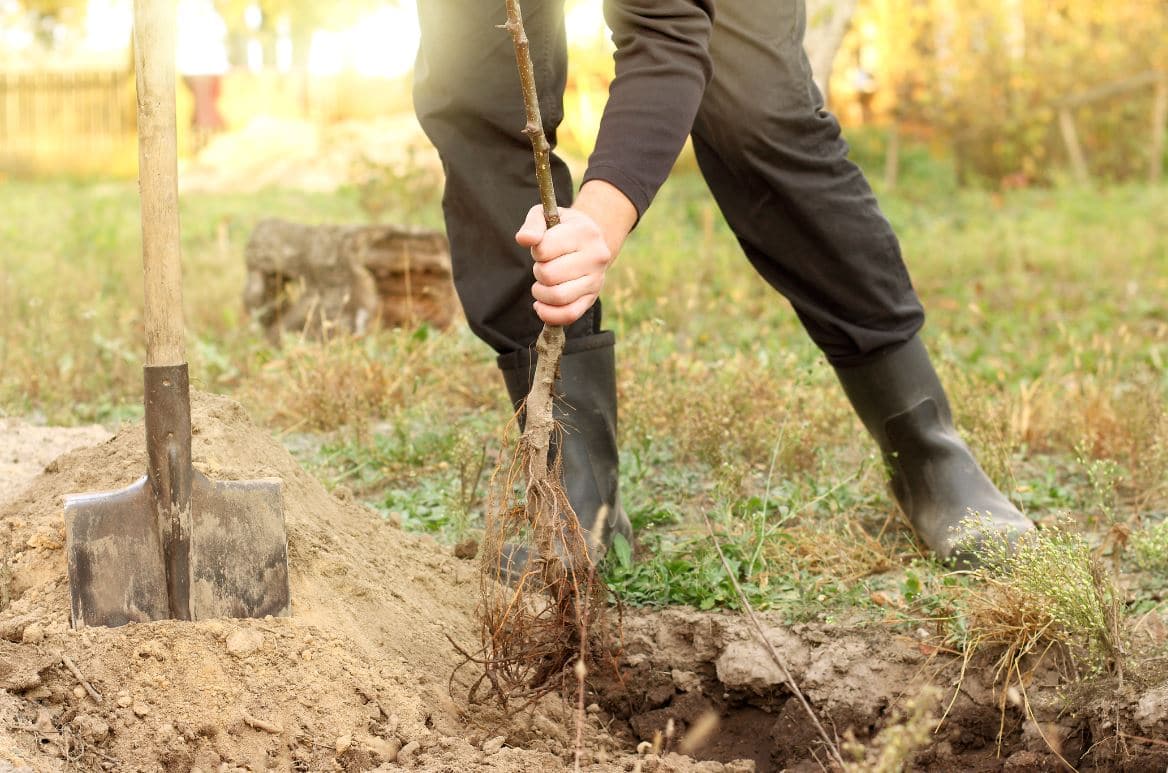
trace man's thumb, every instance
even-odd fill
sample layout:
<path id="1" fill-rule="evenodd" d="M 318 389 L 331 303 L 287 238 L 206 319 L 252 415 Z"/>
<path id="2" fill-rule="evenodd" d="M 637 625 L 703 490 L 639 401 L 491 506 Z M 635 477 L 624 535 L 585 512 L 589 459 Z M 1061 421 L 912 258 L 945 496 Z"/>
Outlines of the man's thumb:
<path id="1" fill-rule="evenodd" d="M 536 204 L 529 212 L 523 225 L 517 233 L 515 239 L 521 246 L 531 247 L 536 245 L 542 240 L 546 230 L 542 207 Z"/>

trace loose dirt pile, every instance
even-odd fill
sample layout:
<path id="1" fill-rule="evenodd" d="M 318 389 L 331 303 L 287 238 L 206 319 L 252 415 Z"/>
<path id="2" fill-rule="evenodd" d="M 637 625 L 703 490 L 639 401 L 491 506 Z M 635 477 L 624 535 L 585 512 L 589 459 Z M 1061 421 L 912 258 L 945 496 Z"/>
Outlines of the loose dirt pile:
<path id="1" fill-rule="evenodd" d="M 447 548 L 395 530 L 364 506 L 331 496 L 232 401 L 197 394 L 193 408 L 195 465 L 215 479 L 282 478 L 290 551 L 293 615 L 285 619 L 150 623 L 111 629 L 71 630 L 63 541 L 63 495 L 119 488 L 144 474 L 145 454 L 141 426 L 129 427 L 108 441 L 55 459 L 19 496 L 0 506 L 0 770 L 351 771 L 411 769 L 426 771 L 571 771 L 577 721 L 573 705 L 556 696 L 508 715 L 491 705 L 465 706 L 472 667 L 449 679 L 462 660 L 448 639 L 471 651 L 479 640 L 474 612 L 478 589 L 477 563 L 454 558 Z M 599 674 L 587 701 L 582 770 L 608 772 L 704 773 L 822 769 L 811 759 L 817 738 L 772 663 L 740 617 L 671 610 L 625 617 L 622 680 Z M 1070 713 L 1056 690 L 1059 674 L 1040 670 L 1026 690 L 1035 716 L 1025 714 L 992 690 L 990 669 L 974 663 L 932 745 L 914 761 L 925 770 L 1062 770 L 1047 742 L 1051 740 L 1073 761 L 1095 744 L 1087 769 L 1163 770 L 1167 760 L 1168 700 L 1164 686 Z M 868 741 L 890 722 L 895 708 L 929 682 L 952 686 L 958 664 L 915 637 L 841 625 L 780 626 L 775 619 L 766 631 L 830 731 Z M 719 717 L 718 729 L 690 752 L 711 761 L 699 762 L 676 753 L 709 716 Z M 1128 735 L 1151 738 L 1102 755 L 1120 717 Z M 662 739 L 661 755 L 635 753 L 638 742 Z"/>
<path id="2" fill-rule="evenodd" d="M 40 473 L 48 463 L 62 454 L 73 449 L 102 442 L 110 438 L 110 433 L 100 426 L 73 427 L 69 428 L 39 426 L 15 418 L 2 418 L 0 422 L 0 505 L 13 498 L 26 483 Z"/>
<path id="3" fill-rule="evenodd" d="M 273 476 L 282 479 L 290 551 L 293 615 L 288 619 L 142 623 L 117 629 L 71 629 L 63 542 L 63 495 L 120 488 L 143 474 L 145 461 L 142 427 L 128 427 L 110 441 L 62 455 L 0 511 L 4 575 L 0 579 L 0 763 L 40 770 L 369 770 L 385 763 L 422 770 L 554 771 L 563 769 L 574 747 L 574 713 L 559 698 L 507 718 L 491 706 L 464 711 L 451 699 L 447 681 L 461 659 L 446 637 L 473 651 L 478 637 L 473 614 L 478 587 L 477 564 L 456 559 L 435 544 L 403 534 L 360 505 L 333 498 L 270 437 L 253 426 L 236 402 L 197 395 L 193 407 L 195 465 L 213 478 L 228 480 Z M 594 716 L 585 740 L 589 770 L 625 770 L 619 752 L 633 752 L 632 740 L 612 737 Z M 64 661 L 68 660 L 101 698 L 92 695 Z M 663 770 L 694 770 L 684 760 Z M 597 753 L 614 762 L 594 766 Z"/>

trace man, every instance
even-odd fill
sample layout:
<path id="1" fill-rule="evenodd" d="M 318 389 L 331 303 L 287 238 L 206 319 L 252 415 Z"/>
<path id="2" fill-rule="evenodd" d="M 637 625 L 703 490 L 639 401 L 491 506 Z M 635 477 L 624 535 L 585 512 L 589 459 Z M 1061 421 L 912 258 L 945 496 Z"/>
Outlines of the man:
<path id="1" fill-rule="evenodd" d="M 615 533 L 632 533 L 617 492 L 616 409 L 613 334 L 602 331 L 600 294 L 606 270 L 662 183 L 689 135 L 703 176 L 753 267 L 791 302 L 801 322 L 835 369 L 844 390 L 887 460 L 894 496 L 923 542 L 941 558 L 968 564 L 969 514 L 979 512 L 981 526 L 1014 538 L 1034 527 L 990 482 L 954 429 L 946 396 L 918 336 L 924 317 L 893 234 L 860 170 L 848 161 L 837 121 L 824 108 L 801 44 L 806 22 L 803 0 L 717 0 L 687 0 L 605 0 L 605 14 L 616 45 L 616 74 L 580 192 L 556 228 L 546 231 L 537 205 L 530 144 L 520 132 L 523 110 L 510 38 L 496 28 L 505 17 L 502 0 L 429 0 L 418 5 L 422 36 L 416 69 L 415 104 L 420 122 L 442 157 L 447 179 L 443 202 L 459 294 L 472 330 L 495 350 L 511 400 L 518 405 L 528 390 L 535 357 L 531 347 L 544 322 L 566 326 L 567 340 L 558 390 L 567 406 L 562 450 L 567 494 L 585 530 L 598 532 L 588 542 L 609 545 Z M 523 5 L 546 133 L 554 148 L 568 66 L 562 0 L 526 0 Z M 565 164 L 552 158 L 559 203 L 573 202 L 573 186 Z"/>
<path id="2" fill-rule="evenodd" d="M 211 0 L 182 0 L 177 7 L 177 23 L 179 31 L 177 42 L 176 67 L 193 98 L 191 121 L 191 149 L 196 152 L 202 149 L 216 133 L 223 131 L 226 127 L 219 105 L 223 77 L 230 69 L 227 50 L 227 25 Z"/>

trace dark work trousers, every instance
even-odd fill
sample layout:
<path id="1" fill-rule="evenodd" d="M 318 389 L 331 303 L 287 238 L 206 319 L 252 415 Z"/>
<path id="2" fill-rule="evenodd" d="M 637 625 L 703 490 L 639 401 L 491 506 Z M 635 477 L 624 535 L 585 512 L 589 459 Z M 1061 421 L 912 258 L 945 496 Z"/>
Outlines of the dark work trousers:
<path id="1" fill-rule="evenodd" d="M 791 303 L 808 333 L 834 366 L 861 365 L 879 351 L 909 341 L 922 326 L 924 315 L 901 257 L 898 242 L 860 170 L 846 158 L 847 148 L 835 118 L 825 111 L 801 43 L 806 23 L 804 0 L 720 0 L 709 49 L 715 70 L 691 132 L 702 175 L 754 268 Z M 514 234 L 538 198 L 531 147 L 522 130 L 524 115 L 511 38 L 496 26 L 506 18 L 501 0 L 427 0 L 418 4 L 422 35 L 414 92 L 418 120 L 440 153 L 447 179 L 443 203 L 458 293 L 472 330 L 502 355 L 532 345 L 542 326 L 532 307 L 530 253 L 514 243 Z M 568 66 L 562 0 L 528 0 L 523 4 L 545 129 L 554 148 Z M 553 158 L 553 172 L 560 205 L 572 202 L 572 183 L 566 165 Z M 593 334 L 600 329 L 600 304 L 567 331 L 570 338 Z"/>

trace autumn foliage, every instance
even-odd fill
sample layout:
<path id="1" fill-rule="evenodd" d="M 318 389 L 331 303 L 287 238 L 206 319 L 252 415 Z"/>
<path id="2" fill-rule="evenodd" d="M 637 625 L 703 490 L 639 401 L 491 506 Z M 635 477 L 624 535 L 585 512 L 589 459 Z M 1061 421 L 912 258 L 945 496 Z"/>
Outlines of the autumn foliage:
<path id="1" fill-rule="evenodd" d="M 923 126 L 952 148 L 960 180 L 1000 185 L 1004 182 L 1043 183 L 1059 177 L 1068 166 L 1067 150 L 1058 126 L 1058 111 L 1065 101 L 1091 90 L 1157 72 L 1168 78 L 1168 5 L 1160 0 L 1125 0 L 1103 3 L 1093 0 L 863 0 L 852 28 L 870 50 L 879 102 L 887 116 L 907 125 Z M 1149 147 L 1153 130 L 1154 83 L 1071 108 L 1091 177 L 1111 180 L 1142 178 L 1149 166 Z"/>

